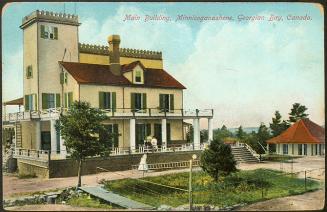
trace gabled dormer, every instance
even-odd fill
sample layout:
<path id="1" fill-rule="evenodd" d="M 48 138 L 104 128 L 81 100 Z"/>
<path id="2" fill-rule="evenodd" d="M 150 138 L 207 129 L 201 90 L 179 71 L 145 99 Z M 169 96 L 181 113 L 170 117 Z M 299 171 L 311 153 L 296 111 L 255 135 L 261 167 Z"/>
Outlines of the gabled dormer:
<path id="1" fill-rule="evenodd" d="M 123 64 L 122 69 L 122 70 L 124 77 L 128 79 L 131 83 L 140 85 L 145 84 L 145 75 L 146 69 L 140 61 L 136 61 L 124 66 Z"/>

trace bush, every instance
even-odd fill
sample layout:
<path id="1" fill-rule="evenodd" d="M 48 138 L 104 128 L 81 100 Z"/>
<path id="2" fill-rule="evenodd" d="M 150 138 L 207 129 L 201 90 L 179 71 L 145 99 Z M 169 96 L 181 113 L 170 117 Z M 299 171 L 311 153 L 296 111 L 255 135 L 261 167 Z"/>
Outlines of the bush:
<path id="1" fill-rule="evenodd" d="M 219 174 L 223 175 L 227 175 L 231 173 L 236 171 L 236 162 L 232 153 L 231 147 L 229 145 L 225 145 L 222 141 L 216 139 L 212 141 L 211 142 L 208 148 L 209 149 L 204 150 L 201 156 L 201 165 L 202 169 L 210 175 L 216 181 L 218 181 Z"/>

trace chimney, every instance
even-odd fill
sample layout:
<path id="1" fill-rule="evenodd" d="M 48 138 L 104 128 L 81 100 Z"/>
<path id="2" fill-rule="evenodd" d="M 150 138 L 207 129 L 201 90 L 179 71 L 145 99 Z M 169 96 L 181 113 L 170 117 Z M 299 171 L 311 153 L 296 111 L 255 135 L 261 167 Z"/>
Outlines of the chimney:
<path id="1" fill-rule="evenodd" d="M 120 36 L 118 35 L 112 35 L 108 37 L 109 49 L 109 56 L 110 64 L 109 62 L 110 69 L 113 74 L 118 76 L 121 75 L 120 59 L 119 48 L 120 40 Z"/>

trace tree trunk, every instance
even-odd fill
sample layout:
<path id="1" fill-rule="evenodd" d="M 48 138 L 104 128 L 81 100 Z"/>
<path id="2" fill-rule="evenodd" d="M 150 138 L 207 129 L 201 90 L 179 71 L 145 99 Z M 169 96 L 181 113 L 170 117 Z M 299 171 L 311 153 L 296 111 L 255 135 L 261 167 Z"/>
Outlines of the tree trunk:
<path id="1" fill-rule="evenodd" d="M 81 179 L 82 165 L 82 159 L 79 159 L 78 161 L 79 165 L 78 172 L 78 181 L 77 188 L 81 187 Z"/>

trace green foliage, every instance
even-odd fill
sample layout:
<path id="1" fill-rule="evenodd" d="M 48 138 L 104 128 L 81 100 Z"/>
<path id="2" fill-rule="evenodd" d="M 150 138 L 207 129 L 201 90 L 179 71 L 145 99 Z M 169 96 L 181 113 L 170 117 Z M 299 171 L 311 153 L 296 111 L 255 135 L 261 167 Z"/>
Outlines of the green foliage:
<path id="1" fill-rule="evenodd" d="M 221 141 L 217 140 L 212 140 L 208 148 L 202 152 L 200 159 L 201 161 L 201 166 L 203 170 L 213 177 L 215 181 L 217 181 L 219 176 L 219 174 L 227 175 L 232 172 L 236 171 L 236 162 L 232 153 L 231 147 L 228 145 L 223 144 Z"/>
<path id="2" fill-rule="evenodd" d="M 270 127 L 273 137 L 275 137 L 279 135 L 289 127 L 289 124 L 284 119 L 282 122 L 282 117 L 279 111 L 275 111 L 275 117 L 272 118 L 272 123 L 270 123 Z"/>
<path id="3" fill-rule="evenodd" d="M 305 192 L 304 185 L 304 179 L 295 178 L 282 172 L 265 169 L 234 172 L 227 176 L 223 176 L 219 177 L 218 181 L 214 181 L 206 172 L 201 171 L 193 173 L 193 196 L 194 204 L 207 204 L 219 206 L 229 206 L 242 203 L 251 203 L 265 199 L 277 198 L 301 193 Z M 174 207 L 188 203 L 188 192 L 180 191 L 140 181 L 136 179 L 121 179 L 123 180 L 107 181 L 104 183 L 104 187 L 109 190 L 137 201 L 154 206 L 159 206 L 163 204 L 170 205 Z M 168 175 L 143 178 L 145 180 L 179 188 L 188 189 L 189 172 L 184 173 L 170 174 Z M 320 188 L 319 182 L 307 179 L 307 191 Z M 264 197 L 261 196 L 264 191 Z"/>
<path id="4" fill-rule="evenodd" d="M 265 125 L 264 123 L 261 123 L 257 133 L 257 148 L 257 153 L 262 154 L 266 153 L 264 152 L 266 151 L 262 148 L 265 148 L 267 144 L 266 142 L 271 136 L 269 130 Z M 261 143 L 261 147 L 260 145 Z"/>
<path id="5" fill-rule="evenodd" d="M 190 126 L 189 131 L 187 131 L 186 136 L 186 140 L 190 143 L 194 142 L 193 141 L 194 131 L 193 126 Z M 202 143 L 208 140 L 208 130 L 201 130 L 200 133 L 200 142 Z"/>
<path id="6" fill-rule="evenodd" d="M 299 103 L 294 103 L 290 113 L 289 114 L 289 122 L 292 123 L 293 123 L 301 119 L 309 117 L 307 116 L 309 115 L 304 112 L 307 110 L 306 106 L 302 105 Z"/>
<path id="7" fill-rule="evenodd" d="M 91 108 L 89 103 L 85 102 L 81 102 L 75 101 L 66 115 L 61 114 L 59 121 L 56 126 L 56 127 L 60 129 L 61 135 L 65 141 L 64 143 L 73 158 L 78 159 L 76 160 L 84 159 L 89 156 L 102 155 L 107 155 L 109 154 L 108 150 L 110 146 L 110 141 L 111 135 L 109 135 L 102 122 L 107 119 L 105 113 L 100 110 L 96 108 Z"/>
<path id="8" fill-rule="evenodd" d="M 220 130 L 219 128 L 214 130 L 213 133 L 213 139 L 224 140 L 224 139 L 229 137 L 233 137 L 233 133 L 229 131 L 225 125 L 224 124 Z"/>
<path id="9" fill-rule="evenodd" d="M 86 207 L 97 208 L 110 209 L 114 208 L 112 206 L 104 202 L 103 202 L 96 198 L 90 197 L 87 196 L 89 195 L 84 194 L 81 196 L 76 196 L 69 199 L 67 203 L 70 205 L 80 207 Z"/>
<path id="10" fill-rule="evenodd" d="M 236 132 L 236 137 L 241 141 L 243 141 L 244 140 L 246 136 L 246 131 L 245 133 L 242 127 L 243 126 L 240 126 Z"/>

